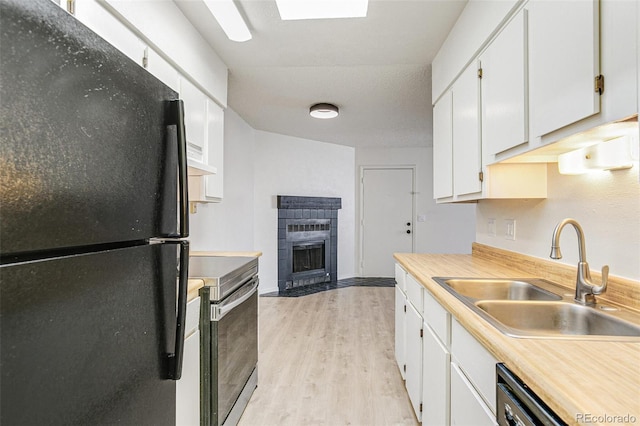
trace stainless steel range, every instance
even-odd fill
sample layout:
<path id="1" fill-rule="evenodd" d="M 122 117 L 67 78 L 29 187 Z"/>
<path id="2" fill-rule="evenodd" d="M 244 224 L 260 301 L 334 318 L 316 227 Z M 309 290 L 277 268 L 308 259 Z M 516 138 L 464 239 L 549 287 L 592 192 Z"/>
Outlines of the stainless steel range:
<path id="1" fill-rule="evenodd" d="M 257 327 L 258 275 L 258 259 L 246 257 L 198 257 L 190 257 L 189 268 L 190 277 L 204 279 L 205 286 L 200 291 L 201 303 L 201 424 L 208 426 L 233 425 L 237 424 L 257 384 L 258 332 Z"/>

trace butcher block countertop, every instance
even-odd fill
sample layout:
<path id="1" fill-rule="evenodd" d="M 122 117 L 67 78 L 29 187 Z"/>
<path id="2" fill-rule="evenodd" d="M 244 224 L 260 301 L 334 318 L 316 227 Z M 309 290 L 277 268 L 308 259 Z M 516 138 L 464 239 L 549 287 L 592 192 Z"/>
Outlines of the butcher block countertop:
<path id="1" fill-rule="evenodd" d="M 628 342 L 515 338 L 504 335 L 430 278 L 435 276 L 450 277 L 485 277 L 518 278 L 536 277 L 546 279 L 566 287 L 568 292 L 573 292 L 576 269 L 561 264 L 490 247 L 475 243 L 472 255 L 394 254 L 395 259 L 407 272 L 413 276 L 480 342 L 498 359 L 517 375 L 565 421 L 572 425 L 583 424 L 585 418 L 608 418 L 609 425 L 613 416 L 626 416 L 632 424 L 640 424 L 640 342 Z M 618 304 L 638 310 L 640 302 L 640 282 L 610 276 L 607 298 L 598 296 L 598 300 L 608 304 Z M 600 275 L 592 271 L 594 282 L 600 283 Z M 616 425 L 622 423 L 614 418 Z"/>

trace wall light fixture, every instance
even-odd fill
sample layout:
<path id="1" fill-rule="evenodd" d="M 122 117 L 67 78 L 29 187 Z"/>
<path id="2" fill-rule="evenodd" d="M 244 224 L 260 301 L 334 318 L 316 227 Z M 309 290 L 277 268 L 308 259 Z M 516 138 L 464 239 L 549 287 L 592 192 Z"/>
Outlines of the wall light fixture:
<path id="1" fill-rule="evenodd" d="M 595 171 L 627 169 L 633 167 L 633 161 L 629 136 L 625 136 L 600 143 L 565 153 L 558 156 L 558 169 L 561 174 L 572 175 L 581 174 Z"/>
<path id="2" fill-rule="evenodd" d="M 252 36 L 246 24 L 233 0 L 204 0 L 204 3 L 213 15 L 225 33 L 230 40 L 238 42 L 242 42 L 250 40 Z"/>

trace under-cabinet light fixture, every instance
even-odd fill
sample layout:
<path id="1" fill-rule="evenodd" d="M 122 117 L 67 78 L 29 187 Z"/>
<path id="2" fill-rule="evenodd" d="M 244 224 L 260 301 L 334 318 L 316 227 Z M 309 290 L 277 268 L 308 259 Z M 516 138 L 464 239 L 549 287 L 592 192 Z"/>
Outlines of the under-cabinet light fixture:
<path id="1" fill-rule="evenodd" d="M 582 174 L 595 171 L 627 169 L 633 167 L 633 160 L 631 150 L 630 139 L 627 135 L 619 138 L 604 142 L 599 143 L 563 154 L 558 156 L 558 169 L 561 174 L 570 175 Z"/>
<path id="2" fill-rule="evenodd" d="M 358 18 L 367 16 L 368 4 L 368 0 L 275 0 L 282 20 L 324 19 L 341 18 Z"/>
<path id="3" fill-rule="evenodd" d="M 246 24 L 233 0 L 204 0 L 204 3 L 213 15 L 229 39 L 238 42 L 242 42 L 250 40 L 252 36 Z"/>
<path id="4" fill-rule="evenodd" d="M 309 113 L 312 117 L 322 119 L 329 119 L 337 117 L 339 113 L 338 107 L 332 104 L 326 103 L 319 103 L 311 106 Z"/>

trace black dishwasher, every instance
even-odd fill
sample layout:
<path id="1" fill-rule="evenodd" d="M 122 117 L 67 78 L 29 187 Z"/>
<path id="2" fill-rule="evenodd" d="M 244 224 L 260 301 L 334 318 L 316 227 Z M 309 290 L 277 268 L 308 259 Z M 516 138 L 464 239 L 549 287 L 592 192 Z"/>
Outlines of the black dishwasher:
<path id="1" fill-rule="evenodd" d="M 496 375 L 497 379 L 496 390 L 496 400 L 497 404 L 496 415 L 496 420 L 499 426 L 537 426 L 541 425 L 556 426 L 566 425 L 529 387 L 503 364 L 499 362 L 496 366 Z"/>

